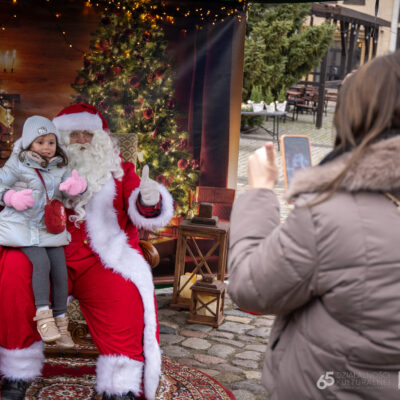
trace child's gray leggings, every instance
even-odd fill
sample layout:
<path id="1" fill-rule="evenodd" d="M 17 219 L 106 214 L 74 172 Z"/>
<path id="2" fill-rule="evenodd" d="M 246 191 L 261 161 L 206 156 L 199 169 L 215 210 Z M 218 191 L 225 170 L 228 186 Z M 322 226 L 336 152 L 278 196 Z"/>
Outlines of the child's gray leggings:
<path id="1" fill-rule="evenodd" d="M 31 262 L 33 266 L 32 283 L 36 307 L 45 306 L 50 306 L 49 302 L 50 288 L 50 277 L 51 279 L 51 291 L 52 303 L 53 315 L 57 316 L 66 312 L 68 289 L 68 278 L 64 252 L 63 247 L 22 247 L 21 249 Z"/>

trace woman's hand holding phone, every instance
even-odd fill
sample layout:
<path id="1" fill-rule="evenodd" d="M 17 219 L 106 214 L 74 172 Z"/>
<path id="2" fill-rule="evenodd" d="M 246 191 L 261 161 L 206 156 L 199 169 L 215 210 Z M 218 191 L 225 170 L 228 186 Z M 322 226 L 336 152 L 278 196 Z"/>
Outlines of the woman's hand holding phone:
<path id="1" fill-rule="evenodd" d="M 248 180 L 251 188 L 264 188 L 273 190 L 278 180 L 279 173 L 274 146 L 272 142 L 267 142 L 263 147 L 258 149 L 249 157 L 248 164 Z"/>

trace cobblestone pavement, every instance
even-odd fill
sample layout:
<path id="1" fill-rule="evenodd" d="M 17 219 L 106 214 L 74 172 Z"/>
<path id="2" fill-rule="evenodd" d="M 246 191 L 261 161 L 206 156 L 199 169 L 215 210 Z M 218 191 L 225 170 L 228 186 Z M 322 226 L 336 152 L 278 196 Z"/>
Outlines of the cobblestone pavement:
<path id="1" fill-rule="evenodd" d="M 164 353 L 171 358 L 181 363 L 198 369 L 213 377 L 227 388 L 232 391 L 238 400 L 264 400 L 269 398 L 265 389 L 261 385 L 260 380 L 264 356 L 274 318 L 272 315 L 264 316 L 254 315 L 241 311 L 227 296 L 224 310 L 225 320 L 218 328 L 197 324 L 187 324 L 188 311 L 178 311 L 170 309 L 169 305 L 172 299 L 172 288 L 156 289 L 160 326 L 160 335 L 161 347 Z M 311 140 L 313 165 L 317 164 L 330 150 L 334 134 L 332 123 L 332 110 L 330 109 L 321 129 L 317 130 L 314 125 L 310 115 L 299 115 L 298 121 L 287 121 L 280 124 L 280 134 L 308 134 Z M 246 171 L 248 157 L 253 151 L 262 146 L 264 142 L 271 139 L 269 135 L 261 129 L 249 134 L 242 134 L 240 141 L 237 194 L 239 195 L 248 188 Z M 282 173 L 275 191 L 280 199 L 282 220 L 287 216 L 290 208 L 283 199 L 283 178 Z M 265 126 L 272 128 L 272 121 L 266 121 Z M 281 167 L 281 155 L 278 151 L 278 162 Z"/>

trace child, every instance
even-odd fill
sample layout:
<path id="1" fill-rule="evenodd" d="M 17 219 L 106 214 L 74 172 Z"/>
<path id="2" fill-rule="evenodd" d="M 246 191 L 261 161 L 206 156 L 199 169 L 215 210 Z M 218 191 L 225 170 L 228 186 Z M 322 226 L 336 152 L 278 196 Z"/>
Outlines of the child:
<path id="1" fill-rule="evenodd" d="M 49 233 L 44 222 L 44 210 L 46 202 L 46 190 L 49 199 L 60 198 L 62 190 L 69 195 L 76 195 L 86 191 L 86 180 L 77 176 L 76 170 L 72 172 L 72 177 L 67 177 L 70 173 L 66 166 L 68 161 L 64 152 L 58 144 L 59 138 L 55 125 L 49 119 L 39 116 L 32 116 L 25 121 L 21 140 L 17 141 L 13 153 L 0 172 L 0 198 L 6 207 L 0 214 L 0 244 L 4 246 L 20 247 L 33 264 L 32 283 L 35 300 L 37 328 L 44 342 L 56 342 L 60 347 L 72 348 L 74 344 L 68 330 L 68 320 L 65 316 L 68 292 L 68 279 L 63 246 L 69 243 L 67 230 L 57 234 Z M 53 310 L 49 308 L 50 280 L 51 276 L 52 298 Z M 17 191 L 12 189 L 17 184 L 25 189 Z"/>

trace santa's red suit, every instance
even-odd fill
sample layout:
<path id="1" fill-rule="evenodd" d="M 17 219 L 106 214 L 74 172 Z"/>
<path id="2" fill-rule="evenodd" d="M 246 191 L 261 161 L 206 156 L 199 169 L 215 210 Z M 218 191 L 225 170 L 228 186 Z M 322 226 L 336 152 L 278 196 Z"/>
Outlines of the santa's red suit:
<path id="1" fill-rule="evenodd" d="M 123 394 L 130 391 L 139 396 L 144 388 L 145 399 L 154 399 L 161 371 L 161 354 L 158 342 L 158 328 L 154 290 L 151 269 L 142 256 L 139 246 L 138 228 L 154 229 L 167 225 L 173 214 L 173 200 L 165 188 L 159 184 L 161 199 L 159 216 L 149 217 L 151 213 L 138 202 L 140 180 L 131 163 L 122 163 L 124 175 L 121 179 L 110 178 L 90 199 L 85 206 L 86 218 L 77 225 L 69 220 L 67 228 L 71 235 L 71 243 L 65 248 L 71 295 L 78 299 L 92 336 L 100 354 L 97 364 L 97 391 L 112 394 Z M 30 380 L 40 375 L 43 361 L 43 346 L 33 318 L 36 312 L 31 284 L 32 268 L 30 262 L 18 249 L 0 248 L 0 373 L 9 379 Z"/>

